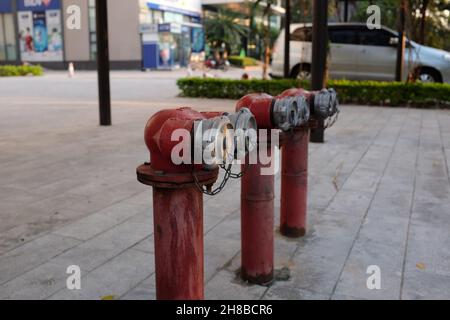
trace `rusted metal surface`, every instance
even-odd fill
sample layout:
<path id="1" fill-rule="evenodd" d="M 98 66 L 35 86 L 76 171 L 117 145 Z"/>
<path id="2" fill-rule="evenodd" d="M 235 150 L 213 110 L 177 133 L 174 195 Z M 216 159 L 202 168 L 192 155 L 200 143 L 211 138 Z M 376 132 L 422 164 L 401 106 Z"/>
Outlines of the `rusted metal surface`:
<path id="1" fill-rule="evenodd" d="M 283 235 L 289 237 L 300 237 L 304 236 L 306 232 L 307 216 L 308 173 L 308 149 L 310 134 L 310 129 L 306 127 L 299 127 L 289 134 L 282 148 L 282 156 L 281 167 L 282 171 L 281 180 L 281 197 L 280 220 L 280 230 Z"/>
<path id="2" fill-rule="evenodd" d="M 225 112 L 217 112 L 203 111 L 205 112 L 201 112 L 201 113 L 204 117 L 209 119 L 212 118 L 221 116 L 227 113 Z"/>
<path id="3" fill-rule="evenodd" d="M 158 300 L 198 300 L 204 298 L 204 269 L 203 246 L 203 196 L 195 187 L 179 189 L 165 189 L 153 187 L 153 201 L 155 252 L 156 294 Z"/>
<path id="4" fill-rule="evenodd" d="M 189 173 L 168 173 L 160 171 L 155 171 L 152 167 L 150 163 L 146 163 L 137 168 L 137 178 L 140 183 L 161 188 L 186 188 L 195 186 L 194 174 L 198 181 L 202 185 L 212 185 L 217 181 L 218 175 L 218 168 L 210 170 L 199 170 Z"/>
<path id="5" fill-rule="evenodd" d="M 243 108 L 248 108 L 252 113 L 254 115 L 259 129 L 276 129 L 272 121 L 272 109 L 275 102 L 274 97 L 264 93 L 253 93 L 245 96 L 238 101 L 236 107 L 236 112 Z"/>
<path id="6" fill-rule="evenodd" d="M 258 159 L 258 163 L 248 166 L 246 173 L 242 178 L 241 183 L 241 258 L 242 262 L 241 271 L 241 276 L 243 280 L 262 285 L 267 284 L 273 281 L 274 273 L 274 175 L 261 175 L 261 169 L 270 167 L 270 164 L 264 166 Z M 269 143 L 267 147 L 267 155 L 272 156 L 272 148 Z"/>
<path id="7" fill-rule="evenodd" d="M 192 171 L 192 164 L 187 164 L 175 165 L 172 161 L 171 157 L 173 148 L 181 141 L 173 141 L 172 136 L 175 130 L 184 129 L 190 132 L 193 130 L 195 120 L 202 120 L 206 118 L 201 113 L 188 108 L 179 108 L 181 109 L 167 110 L 163 110 L 155 114 L 148 122 L 146 126 L 144 138 L 151 155 L 151 166 L 156 171 L 175 173 L 188 173 Z M 195 169 L 201 169 L 201 165 L 197 165 Z"/>

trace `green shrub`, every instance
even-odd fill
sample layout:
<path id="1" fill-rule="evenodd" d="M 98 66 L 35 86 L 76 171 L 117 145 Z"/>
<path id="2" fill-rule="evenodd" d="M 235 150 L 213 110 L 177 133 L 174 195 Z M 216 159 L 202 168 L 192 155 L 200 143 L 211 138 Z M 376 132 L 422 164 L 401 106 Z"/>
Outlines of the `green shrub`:
<path id="1" fill-rule="evenodd" d="M 230 56 L 229 55 L 228 60 L 230 63 L 232 65 L 240 67 L 245 67 L 256 66 L 258 65 L 257 60 L 253 59 L 255 58 L 247 57 L 234 56 Z"/>
<path id="2" fill-rule="evenodd" d="M 38 66 L 22 65 L 18 66 L 12 65 L 2 65 L 4 66 L 0 66 L 0 77 L 24 76 L 31 75 L 35 76 L 39 76 L 43 75 L 43 70 L 41 66 L 37 65 Z"/>
<path id="3" fill-rule="evenodd" d="M 429 106 L 450 107 L 450 84 L 424 83 L 409 83 L 365 81 L 331 80 L 327 83 L 329 88 L 334 88 L 338 93 L 340 102 L 348 104 L 376 105 L 393 106 L 406 106 L 425 107 Z M 183 96 L 192 97 L 198 97 L 232 99 L 238 99 L 247 94 L 258 92 L 263 92 L 273 95 L 277 95 L 287 89 L 298 87 L 309 89 L 310 85 L 308 81 L 290 79 L 268 80 L 243 80 L 191 78 L 178 79 L 177 83 Z"/>

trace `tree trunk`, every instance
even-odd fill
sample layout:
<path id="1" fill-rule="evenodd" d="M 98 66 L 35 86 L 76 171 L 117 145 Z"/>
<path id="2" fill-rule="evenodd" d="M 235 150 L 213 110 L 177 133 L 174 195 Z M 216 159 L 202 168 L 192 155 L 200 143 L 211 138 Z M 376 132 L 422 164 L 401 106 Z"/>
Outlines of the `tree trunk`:
<path id="1" fill-rule="evenodd" d="M 426 12 L 429 4 L 429 0 L 423 0 L 421 10 L 420 30 L 419 41 L 420 44 L 425 44 L 425 36 L 426 18 Z"/>
<path id="2" fill-rule="evenodd" d="M 263 68 L 263 79 L 266 80 L 269 78 L 268 73 L 269 66 L 270 62 L 270 56 L 271 52 L 270 43 L 270 13 L 271 5 L 270 2 L 267 6 L 267 24 L 265 42 L 265 52 Z"/>

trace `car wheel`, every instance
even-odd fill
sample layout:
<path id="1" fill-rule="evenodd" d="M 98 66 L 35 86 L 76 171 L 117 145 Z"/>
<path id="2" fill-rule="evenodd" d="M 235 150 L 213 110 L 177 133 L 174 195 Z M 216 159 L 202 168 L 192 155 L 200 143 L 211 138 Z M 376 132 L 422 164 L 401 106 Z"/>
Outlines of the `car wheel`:
<path id="1" fill-rule="evenodd" d="M 304 80 L 310 80 L 311 78 L 311 69 L 309 65 L 299 65 L 294 68 L 291 74 L 291 77 L 295 79 Z"/>
<path id="2" fill-rule="evenodd" d="M 418 80 L 419 81 L 425 83 L 433 83 L 442 82 L 442 80 L 440 74 L 436 70 L 425 68 L 424 68 L 419 71 Z"/>

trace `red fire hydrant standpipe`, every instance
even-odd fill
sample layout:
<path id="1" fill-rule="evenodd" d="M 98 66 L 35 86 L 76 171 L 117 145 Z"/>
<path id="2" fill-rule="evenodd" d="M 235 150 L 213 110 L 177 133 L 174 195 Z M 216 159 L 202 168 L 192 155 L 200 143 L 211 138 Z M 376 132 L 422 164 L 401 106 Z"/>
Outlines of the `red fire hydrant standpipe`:
<path id="1" fill-rule="evenodd" d="M 242 165 L 242 171 L 246 172 L 241 181 L 241 278 L 246 281 L 257 284 L 264 285 L 272 283 L 274 274 L 274 172 L 265 175 L 261 175 L 261 170 L 270 168 L 271 163 L 262 163 L 259 151 L 263 151 L 268 157 L 272 157 L 275 146 L 270 139 L 271 134 L 267 134 L 267 141 L 258 140 L 258 147 L 252 152 L 259 152 L 255 157 L 258 162 L 249 164 L 250 156 L 246 158 L 246 163 Z M 252 94 L 242 98 L 237 104 L 236 110 L 246 107 L 254 114 L 259 129 L 274 129 L 289 130 L 297 126 L 308 109 L 304 100 L 289 97 L 282 99 L 278 99 L 266 94 Z M 259 149 L 266 148 L 266 150 Z"/>
<path id="2" fill-rule="evenodd" d="M 311 114 L 311 120 L 307 123 L 297 127 L 291 132 L 284 133 L 281 139 L 282 151 L 281 169 L 282 167 L 281 186 L 280 230 L 284 236 L 292 238 L 302 237 L 306 234 L 307 218 L 308 176 L 308 162 L 309 152 L 310 130 L 316 127 L 318 119 L 325 119 L 330 117 L 338 112 L 337 103 L 337 98 L 334 90 L 323 90 L 319 92 L 308 92 L 302 89 L 291 89 L 282 93 L 278 98 L 303 95 L 308 102 Z"/>
<path id="3" fill-rule="evenodd" d="M 205 169 L 205 166 L 196 164 L 184 164 L 174 165 L 171 159 L 172 150 L 180 141 L 172 141 L 172 135 L 176 129 L 184 129 L 191 133 L 192 138 L 195 134 L 195 123 L 201 120 L 203 128 L 215 128 L 222 133 L 233 127 L 227 117 L 218 117 L 211 119 L 206 119 L 199 113 L 188 108 L 184 108 L 176 110 L 164 110 L 157 113 L 148 121 L 145 131 L 145 141 L 151 155 L 151 162 L 137 167 L 137 177 L 140 182 L 153 187 L 153 206 L 154 224 L 156 295 L 158 300 L 191 300 L 204 298 L 203 209 L 203 195 L 198 186 L 211 186 L 218 178 L 218 168 Z"/>
<path id="4" fill-rule="evenodd" d="M 265 168 L 268 169 L 271 164 L 262 164 L 259 156 L 257 156 L 258 162 L 245 168 L 245 164 L 242 165 L 242 170 L 247 170 L 241 181 L 241 275 L 242 279 L 254 283 L 264 285 L 272 282 L 274 275 L 274 242 L 273 238 L 274 226 L 274 175 L 261 175 L 261 170 Z M 270 141 L 266 142 L 264 151 L 270 158 L 274 152 Z M 252 152 L 260 152 L 259 148 L 264 144 L 258 144 L 258 148 Z M 246 161 L 250 160 L 248 156 Z"/>

